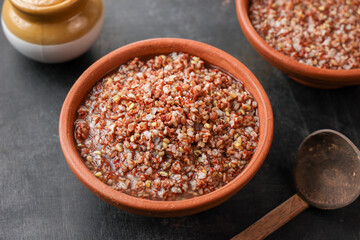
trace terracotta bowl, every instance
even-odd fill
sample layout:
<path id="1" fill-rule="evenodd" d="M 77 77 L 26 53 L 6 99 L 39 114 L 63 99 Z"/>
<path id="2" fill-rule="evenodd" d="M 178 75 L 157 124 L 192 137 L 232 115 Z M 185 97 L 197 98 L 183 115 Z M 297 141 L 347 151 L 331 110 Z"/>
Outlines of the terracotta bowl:
<path id="1" fill-rule="evenodd" d="M 355 85 L 360 84 L 360 69 L 344 70 L 336 70 L 319 68 L 300 63 L 293 59 L 277 51 L 268 45 L 260 36 L 256 31 L 249 20 L 248 11 L 250 0 L 236 0 L 236 7 L 238 19 L 243 32 L 247 39 L 259 54 L 271 64 L 283 72 L 289 75 L 289 77 L 302 84 L 317 88 L 326 89 L 339 88 L 345 86 Z"/>
<path id="2" fill-rule="evenodd" d="M 124 210 L 137 214 L 151 216 L 167 217 L 182 216 L 197 213 L 213 207 L 227 200 L 247 184 L 259 169 L 267 155 L 269 151 L 273 136 L 273 115 L 271 106 L 268 98 L 263 88 L 260 83 L 256 78 L 243 64 L 233 57 L 226 53 L 214 47 L 200 42 L 184 39 L 180 39 L 162 38 L 164 39 L 151 39 L 133 43 L 120 48 L 106 55 L 92 65 L 80 76 L 71 89 L 66 98 L 61 111 L 59 122 L 59 134 L 61 146 L 65 157 L 70 168 L 80 181 L 91 191 L 97 196 L 109 203 Z M 176 201 L 157 201 L 137 198 L 115 190 L 97 179 L 86 167 L 77 149 L 73 135 L 74 131 L 74 122 L 76 115 L 76 111 L 94 84 L 102 78 L 102 77 L 122 64 L 136 57 L 165 54 L 172 52 L 183 52 L 198 56 L 210 64 L 217 66 L 231 74 L 244 83 L 245 87 L 254 97 L 258 103 L 258 110 L 260 122 L 260 135 L 258 147 L 249 163 L 241 173 L 232 181 L 216 191 L 197 197 L 189 199 Z"/>

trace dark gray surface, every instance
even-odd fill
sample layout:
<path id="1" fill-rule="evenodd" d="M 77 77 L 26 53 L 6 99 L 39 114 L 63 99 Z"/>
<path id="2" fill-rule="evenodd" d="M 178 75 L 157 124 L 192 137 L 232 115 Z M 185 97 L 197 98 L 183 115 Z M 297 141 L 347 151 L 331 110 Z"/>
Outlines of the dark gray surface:
<path id="1" fill-rule="evenodd" d="M 360 86 L 350 87 L 334 90 L 318 90 L 299 85 L 274 68 L 259 56 L 248 43 L 241 31 L 237 19 L 233 0 L 147 0 L 129 0 L 115 1 L 105 0 L 106 14 L 104 27 L 100 37 L 88 53 L 73 61 L 57 65 L 45 65 L 30 60 L 17 53 L 0 32 L 0 201 L 0 239 L 226 239 L 232 237 L 295 193 L 292 175 L 295 153 L 303 138 L 311 132 L 323 128 L 335 129 L 349 137 L 356 145 L 360 147 Z M 69 169 L 61 151 L 58 138 L 58 119 L 61 107 L 67 93 L 80 74 L 93 62 L 109 52 L 128 43 L 154 37 L 179 37 L 197 40 L 213 45 L 229 53 L 244 63 L 259 79 L 268 94 L 273 107 L 275 120 L 274 138 L 270 153 L 264 164 L 253 180 L 231 199 L 217 207 L 196 215 L 180 218 L 156 219 L 129 214 L 107 204 L 88 191 L 77 179 Z M 269 239 L 360 239 L 360 199 L 341 210 L 325 211 L 310 208 L 272 235 Z"/>

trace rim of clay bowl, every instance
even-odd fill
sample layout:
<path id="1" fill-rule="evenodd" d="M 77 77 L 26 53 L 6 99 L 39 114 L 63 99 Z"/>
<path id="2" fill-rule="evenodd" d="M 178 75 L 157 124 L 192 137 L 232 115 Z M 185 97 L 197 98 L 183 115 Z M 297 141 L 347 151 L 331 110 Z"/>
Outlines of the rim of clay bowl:
<path id="1" fill-rule="evenodd" d="M 276 66 L 280 70 L 291 76 L 289 77 L 299 77 L 300 79 L 310 83 L 315 83 L 327 85 L 328 84 L 343 86 L 360 84 L 360 69 L 352 69 L 348 70 L 340 69 L 341 70 L 319 68 L 301 63 L 279 52 L 267 44 L 256 31 L 251 23 L 248 15 L 248 11 L 250 0 L 236 0 L 236 9 L 239 22 L 244 34 L 250 43 L 260 55 L 264 57 L 267 61 Z M 301 78 L 303 77 L 308 79 Z"/>
<path id="2" fill-rule="evenodd" d="M 59 119 L 59 137 L 63 153 L 71 170 L 84 185 L 96 195 L 107 202 L 120 208 L 140 215 L 159 216 L 165 217 L 170 216 L 183 216 L 199 212 L 215 206 L 228 199 L 249 182 L 262 165 L 270 149 L 273 136 L 273 115 L 270 102 L 261 84 L 251 72 L 240 61 L 223 51 L 207 44 L 192 40 L 173 38 L 158 38 L 145 40 L 129 44 L 113 51 L 103 57 L 90 66 L 78 79 L 69 92 L 64 102 Z M 245 87 L 254 97 L 258 103 L 258 112 L 260 124 L 260 134 L 258 147 L 249 163 L 237 177 L 224 186 L 210 193 L 201 196 L 179 201 L 160 201 L 137 198 L 115 190 L 99 180 L 88 170 L 75 146 L 73 123 L 75 119 L 77 109 L 95 83 L 108 73 L 122 64 L 136 57 L 165 54 L 176 51 L 187 53 L 198 56 L 206 62 L 218 67 L 231 74 L 236 78 L 244 83 Z"/>

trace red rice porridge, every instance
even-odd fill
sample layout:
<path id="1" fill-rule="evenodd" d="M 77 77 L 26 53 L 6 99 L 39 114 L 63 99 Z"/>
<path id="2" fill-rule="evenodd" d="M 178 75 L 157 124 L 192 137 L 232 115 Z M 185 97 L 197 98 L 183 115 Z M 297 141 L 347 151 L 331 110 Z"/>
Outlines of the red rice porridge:
<path id="1" fill-rule="evenodd" d="M 206 194 L 223 186 L 235 178 L 249 162 L 258 144 L 259 134 L 259 120 L 257 112 L 257 103 L 249 92 L 244 87 L 242 83 L 218 69 L 209 67 L 198 57 L 182 53 L 173 53 L 167 56 L 160 55 L 143 62 L 136 58 L 121 66 L 116 73 L 109 74 L 95 85 L 83 104 L 78 110 L 74 133 L 77 145 L 85 164 L 96 177 L 115 189 L 136 197 L 155 200 L 180 200 Z"/>
<path id="2" fill-rule="evenodd" d="M 252 0 L 249 10 L 249 17 L 255 29 L 259 34 L 271 47 L 301 63 L 321 68 L 334 69 L 360 69 L 360 0 L 257 0 Z"/>

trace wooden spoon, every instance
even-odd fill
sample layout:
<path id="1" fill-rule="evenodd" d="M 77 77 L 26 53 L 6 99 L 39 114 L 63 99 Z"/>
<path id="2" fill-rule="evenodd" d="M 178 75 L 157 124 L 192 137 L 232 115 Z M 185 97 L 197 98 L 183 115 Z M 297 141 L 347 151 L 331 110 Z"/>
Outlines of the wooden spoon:
<path id="1" fill-rule="evenodd" d="M 254 240 L 263 239 L 278 229 L 311 205 L 321 209 L 337 209 L 348 205 L 357 199 L 360 194 L 360 152 L 352 142 L 342 134 L 333 130 L 326 129 L 315 132 L 306 137 L 301 144 L 298 150 L 296 158 L 295 175 L 295 181 L 297 193 L 279 206 L 273 210 L 239 234 L 232 238 L 234 240 Z"/>

